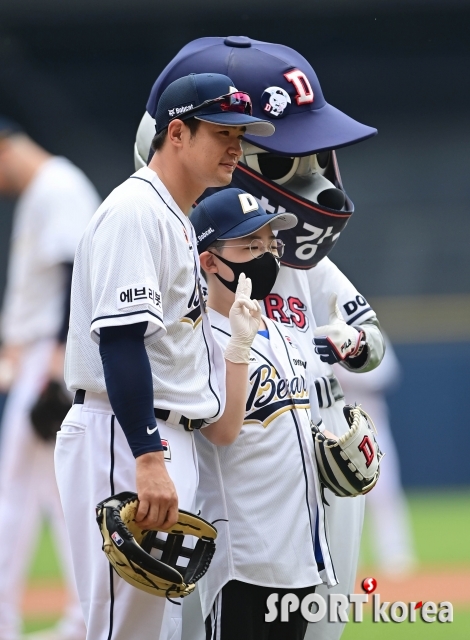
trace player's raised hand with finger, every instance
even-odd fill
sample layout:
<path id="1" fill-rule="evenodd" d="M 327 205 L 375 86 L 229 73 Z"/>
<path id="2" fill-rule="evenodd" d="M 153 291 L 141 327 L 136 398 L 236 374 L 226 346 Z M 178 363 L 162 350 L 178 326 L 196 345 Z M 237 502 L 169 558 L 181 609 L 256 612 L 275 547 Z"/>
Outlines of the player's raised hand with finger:
<path id="1" fill-rule="evenodd" d="M 250 351 L 253 340 L 259 329 L 261 318 L 261 309 L 257 300 L 252 300 L 250 296 L 252 288 L 251 279 L 246 277 L 242 272 L 239 277 L 238 284 L 235 294 L 235 300 L 229 312 L 229 317 L 232 336 L 225 350 L 225 359 L 235 363 L 249 363 Z"/>

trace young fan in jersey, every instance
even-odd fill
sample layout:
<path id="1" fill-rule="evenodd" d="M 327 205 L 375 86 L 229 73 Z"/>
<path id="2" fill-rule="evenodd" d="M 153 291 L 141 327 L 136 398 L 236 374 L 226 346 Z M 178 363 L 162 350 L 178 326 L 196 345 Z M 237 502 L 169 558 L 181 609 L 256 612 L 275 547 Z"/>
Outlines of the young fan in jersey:
<path id="1" fill-rule="evenodd" d="M 333 586 L 337 583 L 329 550 L 321 492 L 314 461 L 310 421 L 321 424 L 315 388 L 307 378 L 308 364 L 289 330 L 263 316 L 250 352 L 248 374 L 242 413 L 233 417 L 231 425 L 214 423 L 196 434 L 199 468 L 198 506 L 207 519 L 218 521 L 217 551 L 206 575 L 199 584 L 207 640 L 218 637 L 222 640 L 256 640 L 269 637 L 281 640 L 302 640 L 308 624 L 298 611 L 290 615 L 289 622 L 265 622 L 266 601 L 271 593 L 295 593 L 301 599 L 323 582 Z M 252 297 L 262 299 L 269 293 L 277 277 L 284 244 L 274 235 L 277 230 L 292 228 L 297 221 L 293 214 L 267 214 L 253 196 L 239 189 L 230 188 L 208 197 L 194 209 L 190 217 L 196 232 L 201 264 L 207 279 L 209 314 L 215 337 L 224 348 L 231 339 L 229 315 L 239 274 L 243 273 L 252 280 Z"/>
<path id="2" fill-rule="evenodd" d="M 214 339 L 200 294 L 199 265 L 194 230 L 187 217 L 194 201 L 209 187 L 229 185 L 241 151 L 240 138 L 247 129 L 258 135 L 270 135 L 275 129 L 270 123 L 251 117 L 251 97 L 236 90 L 230 77 L 218 74 L 192 74 L 173 81 L 160 98 L 153 147 L 156 152 L 149 166 L 141 169 L 113 191 L 91 219 L 77 250 L 73 274 L 70 325 L 67 344 L 65 374 L 68 388 L 75 391 L 75 400 L 56 439 L 56 473 L 72 549 L 75 573 L 87 627 L 87 639 L 179 640 L 182 607 L 152 596 L 128 584 L 113 572 L 102 550 L 102 539 L 95 520 L 95 505 L 111 495 L 126 491 L 136 491 L 140 502 L 135 518 L 141 529 L 168 528 L 177 522 L 177 508 L 192 511 L 197 483 L 197 465 L 193 431 L 222 417 L 225 403 L 225 357 L 228 371 L 252 334 L 251 310 L 255 314 L 259 304 L 246 298 L 235 309 L 235 339 L 224 353 Z"/>

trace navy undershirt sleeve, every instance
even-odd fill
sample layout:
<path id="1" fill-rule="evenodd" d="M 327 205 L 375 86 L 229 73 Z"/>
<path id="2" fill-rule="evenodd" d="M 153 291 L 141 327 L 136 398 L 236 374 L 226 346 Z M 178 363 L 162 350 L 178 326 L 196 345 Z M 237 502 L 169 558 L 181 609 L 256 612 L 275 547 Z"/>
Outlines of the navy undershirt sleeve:
<path id="1" fill-rule="evenodd" d="M 144 337 L 147 327 L 147 321 L 129 325 L 105 327 L 100 329 L 100 351 L 108 396 L 115 415 L 125 434 L 134 457 L 153 451 L 162 451 L 163 449 L 154 413 L 153 400 L 153 384 L 150 364 L 144 341 Z"/>
<path id="2" fill-rule="evenodd" d="M 62 313 L 62 319 L 57 338 L 58 343 L 62 344 L 66 343 L 69 325 L 70 310 L 71 290 L 73 267 L 73 263 L 62 263 L 64 282 L 64 293 Z"/>

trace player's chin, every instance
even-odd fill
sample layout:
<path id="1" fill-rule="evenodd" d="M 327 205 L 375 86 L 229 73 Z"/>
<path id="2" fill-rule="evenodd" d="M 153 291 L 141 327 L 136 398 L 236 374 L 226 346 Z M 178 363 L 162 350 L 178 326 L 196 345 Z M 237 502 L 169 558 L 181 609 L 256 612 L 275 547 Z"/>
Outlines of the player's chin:
<path id="1" fill-rule="evenodd" d="M 232 180 L 233 174 L 235 168 L 231 166 L 229 167 L 225 165 L 219 165 L 219 170 L 216 175 L 217 184 L 213 186 L 226 186 L 230 184 Z"/>

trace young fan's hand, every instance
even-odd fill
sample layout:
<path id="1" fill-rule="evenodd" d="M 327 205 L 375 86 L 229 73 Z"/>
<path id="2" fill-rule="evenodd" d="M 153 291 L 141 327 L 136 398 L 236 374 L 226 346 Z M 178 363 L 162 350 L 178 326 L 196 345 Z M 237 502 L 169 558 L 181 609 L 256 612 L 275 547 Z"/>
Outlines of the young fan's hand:
<path id="1" fill-rule="evenodd" d="M 235 363 L 249 363 L 250 349 L 253 341 L 259 329 L 261 317 L 261 308 L 257 300 L 250 299 L 252 287 L 251 279 L 246 277 L 243 272 L 239 278 L 237 289 L 235 295 L 235 300 L 230 310 L 229 315 L 232 336 L 225 351 L 225 358 Z"/>

